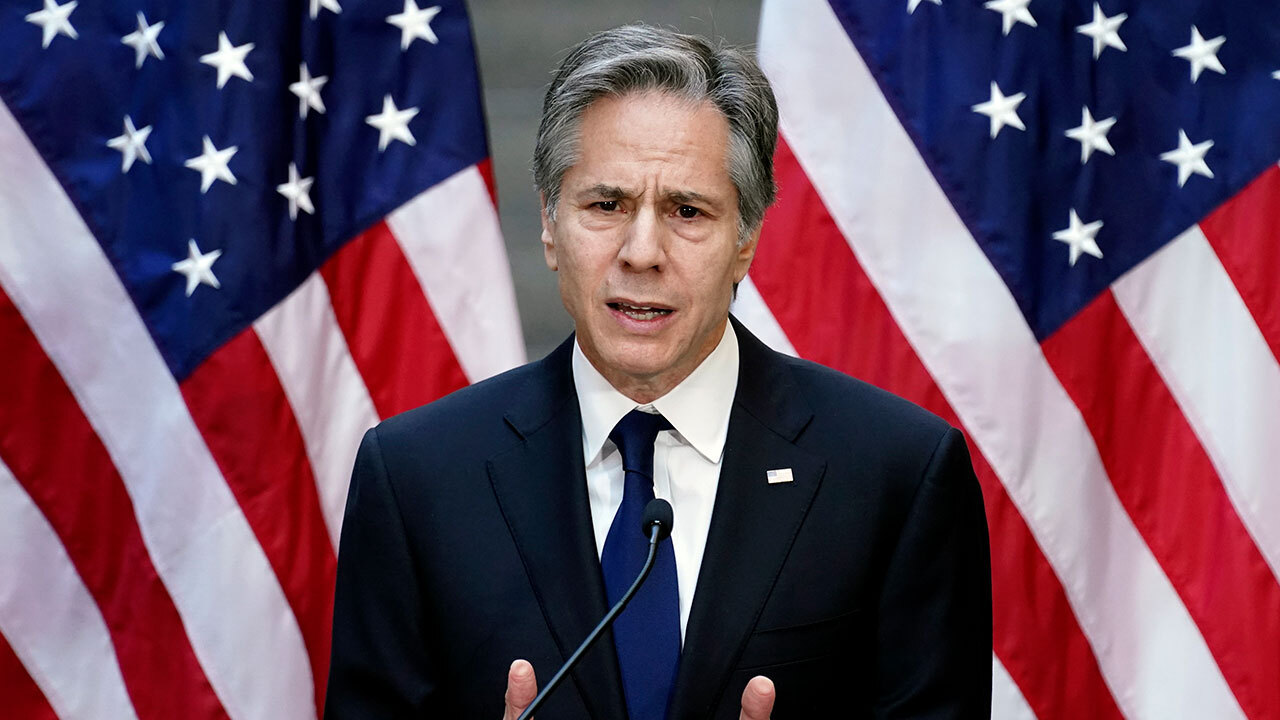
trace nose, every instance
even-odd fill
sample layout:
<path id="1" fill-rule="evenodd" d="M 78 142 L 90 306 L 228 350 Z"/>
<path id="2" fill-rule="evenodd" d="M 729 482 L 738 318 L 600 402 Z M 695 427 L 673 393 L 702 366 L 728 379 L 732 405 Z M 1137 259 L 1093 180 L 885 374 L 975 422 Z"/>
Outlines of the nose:
<path id="1" fill-rule="evenodd" d="M 665 262 L 666 229 L 653 207 L 643 207 L 634 213 L 632 221 L 625 226 L 623 243 L 619 250 L 618 259 L 625 268 L 637 271 L 661 268 Z"/>

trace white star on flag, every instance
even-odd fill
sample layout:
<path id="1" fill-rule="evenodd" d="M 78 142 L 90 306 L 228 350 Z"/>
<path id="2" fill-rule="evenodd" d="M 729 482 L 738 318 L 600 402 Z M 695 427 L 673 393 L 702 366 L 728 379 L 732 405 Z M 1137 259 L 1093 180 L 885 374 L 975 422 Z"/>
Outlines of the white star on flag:
<path id="1" fill-rule="evenodd" d="M 222 250 L 214 250 L 208 253 L 201 253 L 195 240 L 190 239 L 188 248 L 189 254 L 186 259 L 176 262 L 171 266 L 172 270 L 186 276 L 186 296 L 190 297 L 201 283 L 216 289 L 220 288 L 219 281 L 212 271 L 213 264 L 222 254 Z"/>
<path id="2" fill-rule="evenodd" d="M 136 67 L 141 68 L 146 58 L 152 56 L 163 60 L 164 54 L 158 45 L 157 37 L 166 24 L 162 21 L 152 25 L 148 24 L 143 13 L 137 12 L 138 29 L 122 38 L 122 43 L 134 48 L 136 56 Z"/>
<path id="3" fill-rule="evenodd" d="M 992 139 L 996 138 L 1001 129 L 1007 125 L 1025 131 L 1025 126 L 1016 112 L 1017 107 L 1026 97 L 1025 93 L 1018 93 L 1006 97 L 998 87 L 997 83 L 993 81 L 990 86 L 991 92 L 991 97 L 988 101 L 974 105 L 971 109 L 975 112 L 986 115 L 990 118 L 990 135 Z"/>
<path id="4" fill-rule="evenodd" d="M 421 38 L 432 44 L 438 44 L 438 39 L 429 24 L 441 10 L 440 6 L 419 9 L 414 0 L 405 0 L 403 12 L 387 16 L 387 22 L 400 28 L 402 36 L 401 41 L 402 50 L 407 49 L 414 39 Z"/>
<path id="5" fill-rule="evenodd" d="M 912 15 L 923 0 L 908 0 L 908 13 Z M 929 0 L 927 1 L 939 6 L 942 6 L 942 0 Z"/>
<path id="6" fill-rule="evenodd" d="M 983 5 L 984 7 L 1002 14 L 1003 34 L 1008 36 L 1016 22 L 1021 22 L 1035 28 L 1037 24 L 1027 8 L 1031 0 L 991 0 Z"/>
<path id="7" fill-rule="evenodd" d="M 185 166 L 201 173 L 201 192 L 205 194 L 215 180 L 221 180 L 229 184 L 236 185 L 237 181 L 233 173 L 229 170 L 228 164 L 231 158 L 238 150 L 238 146 L 233 146 L 219 151 L 212 143 L 210 138 L 206 135 L 203 139 L 203 153 L 184 162 Z"/>
<path id="8" fill-rule="evenodd" d="M 1280 80 L 1280 70 L 1273 72 L 1272 75 L 1273 79 L 1275 79 Z"/>
<path id="9" fill-rule="evenodd" d="M 33 12 L 25 16 L 26 21 L 41 26 L 43 37 L 43 47 L 48 48 L 52 41 L 59 33 L 74 39 L 78 38 L 78 34 L 70 22 L 69 17 L 78 5 L 78 1 L 74 0 L 63 5 L 58 5 L 56 0 L 44 0 L 44 10 Z"/>
<path id="10" fill-rule="evenodd" d="M 1077 32 L 1092 38 L 1094 59 L 1098 59 L 1105 48 L 1110 47 L 1127 52 L 1127 48 L 1119 36 L 1118 32 L 1121 25 L 1127 18 L 1127 13 L 1121 13 L 1108 18 L 1101 9 L 1099 4 L 1095 2 L 1092 22 L 1077 26 Z"/>
<path id="11" fill-rule="evenodd" d="M 108 147 L 120 151 L 122 155 L 122 173 L 129 171 L 135 160 L 140 159 L 145 163 L 151 164 L 151 157 L 145 145 L 153 126 L 146 126 L 140 129 L 136 129 L 130 116 L 126 115 L 124 119 L 124 129 L 123 134 L 107 141 Z"/>
<path id="12" fill-rule="evenodd" d="M 367 116 L 366 122 L 370 125 L 379 130 L 379 150 L 383 152 L 392 140 L 398 140 L 412 146 L 416 144 L 416 140 L 408 128 L 409 121 L 419 113 L 418 108 L 412 107 L 401 110 L 397 109 L 389 93 L 384 98 L 382 113 Z"/>
<path id="13" fill-rule="evenodd" d="M 1204 69 L 1209 69 L 1222 74 L 1226 73 L 1225 69 L 1217 57 L 1217 53 L 1225 41 L 1225 36 L 1220 36 L 1206 41 L 1201 35 L 1197 27 L 1193 25 L 1191 39 L 1189 44 L 1173 51 L 1172 55 L 1187 60 L 1190 64 L 1190 68 L 1192 83 L 1196 82 Z"/>
<path id="14" fill-rule="evenodd" d="M 225 32 L 220 32 L 218 41 L 219 45 L 218 50 L 200 57 L 200 62 L 217 68 L 218 76 L 217 87 L 221 90 L 232 75 L 239 77 L 248 81 L 252 81 L 254 77 L 245 64 L 246 55 L 255 47 L 255 43 L 249 43 L 239 46 L 233 46 L 229 40 Z"/>
<path id="15" fill-rule="evenodd" d="M 1113 156 L 1115 153 L 1106 136 L 1109 131 L 1116 122 L 1116 116 L 1095 122 L 1089 109 L 1086 105 L 1082 110 L 1082 121 L 1080 126 L 1066 131 L 1066 136 L 1081 143 L 1081 164 L 1086 163 L 1094 149 Z"/>
<path id="16" fill-rule="evenodd" d="M 289 85 L 289 90 L 299 98 L 299 118 L 306 119 L 309 108 L 323 114 L 326 110 L 319 92 L 327 81 L 327 76 L 311 77 L 307 65 L 303 62 L 300 66 L 300 79 Z"/>
<path id="17" fill-rule="evenodd" d="M 1096 241 L 1096 235 L 1103 226 L 1103 221 L 1097 221 L 1086 224 L 1082 223 L 1075 210 L 1071 208 L 1069 216 L 1069 224 L 1068 228 L 1053 233 L 1053 239 L 1066 243 L 1069 247 L 1069 265 L 1073 267 L 1083 253 L 1101 259 L 1103 254 Z"/>
<path id="18" fill-rule="evenodd" d="M 1180 129 L 1179 134 L 1179 146 L 1174 150 L 1161 154 L 1159 159 L 1178 166 L 1178 186 L 1182 187 L 1192 174 L 1198 174 L 1212 179 L 1214 176 L 1204 159 L 1207 152 L 1214 144 L 1214 140 L 1209 140 L 1196 144 L 1191 143 L 1184 131 Z"/>
<path id="19" fill-rule="evenodd" d="M 313 177 L 304 178 L 300 177 L 296 165 L 291 162 L 288 169 L 289 175 L 289 182 L 277 186 L 276 190 L 288 200 L 291 220 L 296 220 L 299 208 L 309 214 L 314 214 L 314 207 L 309 195 L 309 191 L 315 181 Z"/>
<path id="20" fill-rule="evenodd" d="M 310 5 L 310 15 L 311 19 L 316 19 L 321 8 L 328 10 L 336 14 L 340 14 L 342 9 L 337 0 L 311 0 Z"/>

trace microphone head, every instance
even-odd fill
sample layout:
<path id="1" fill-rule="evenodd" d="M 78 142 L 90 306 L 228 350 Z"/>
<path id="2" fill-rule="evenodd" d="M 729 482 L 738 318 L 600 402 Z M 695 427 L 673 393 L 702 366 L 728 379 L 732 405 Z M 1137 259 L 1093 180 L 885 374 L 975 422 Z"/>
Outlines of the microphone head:
<path id="1" fill-rule="evenodd" d="M 651 533 L 651 528 L 656 524 L 659 528 L 657 541 L 661 542 L 670 536 L 673 525 L 673 508 L 665 499 L 655 498 L 645 506 L 642 518 L 642 532 L 648 538 Z"/>

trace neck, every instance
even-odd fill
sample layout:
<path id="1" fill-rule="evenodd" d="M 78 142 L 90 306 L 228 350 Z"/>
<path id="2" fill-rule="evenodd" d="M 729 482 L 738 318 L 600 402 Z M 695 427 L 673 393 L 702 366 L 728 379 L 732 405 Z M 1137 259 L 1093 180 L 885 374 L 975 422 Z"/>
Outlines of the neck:
<path id="1" fill-rule="evenodd" d="M 666 380 L 654 379 L 650 382 L 635 382 L 632 377 L 615 378 L 604 375 L 613 387 L 630 399 L 641 405 L 649 404 L 665 395 L 687 377 L 688 373 L 674 379 Z"/>

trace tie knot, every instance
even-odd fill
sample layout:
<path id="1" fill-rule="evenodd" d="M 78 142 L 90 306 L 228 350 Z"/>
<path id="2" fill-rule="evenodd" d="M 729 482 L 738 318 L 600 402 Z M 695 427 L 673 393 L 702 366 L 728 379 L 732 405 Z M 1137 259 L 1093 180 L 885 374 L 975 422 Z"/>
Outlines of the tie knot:
<path id="1" fill-rule="evenodd" d="M 632 410 L 618 422 L 609 437 L 618 447 L 623 459 L 624 472 L 638 472 L 652 480 L 653 453 L 654 443 L 659 432 L 668 429 L 672 429 L 672 425 L 661 414 Z"/>

